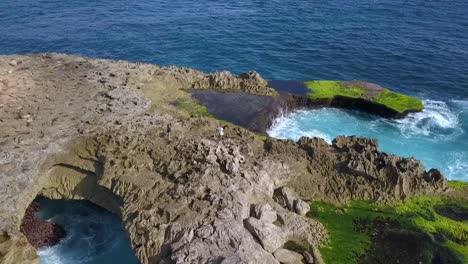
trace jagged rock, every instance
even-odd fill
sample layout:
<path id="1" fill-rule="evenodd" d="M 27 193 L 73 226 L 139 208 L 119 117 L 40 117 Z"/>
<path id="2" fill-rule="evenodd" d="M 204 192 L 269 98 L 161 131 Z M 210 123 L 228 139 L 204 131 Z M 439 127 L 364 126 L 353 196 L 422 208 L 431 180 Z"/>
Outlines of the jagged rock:
<path id="1" fill-rule="evenodd" d="M 241 258 L 239 256 L 235 255 L 233 256 L 227 257 L 223 259 L 220 263 L 221 264 L 243 264 L 246 262 L 243 262 Z"/>
<path id="2" fill-rule="evenodd" d="M 212 226 L 210 225 L 205 225 L 199 228 L 195 231 L 195 235 L 203 239 L 210 237 L 213 232 L 214 231 Z"/>
<path id="3" fill-rule="evenodd" d="M 278 249 L 278 250 L 274 252 L 274 255 L 277 260 L 281 263 L 286 264 L 298 264 L 302 263 L 303 259 L 303 256 L 300 254 L 296 252 L 285 249 Z"/>
<path id="4" fill-rule="evenodd" d="M 302 200 L 299 199 L 294 201 L 294 206 L 295 212 L 299 214 L 304 216 L 310 211 L 310 207 L 308 203 Z"/>
<path id="5" fill-rule="evenodd" d="M 229 91 L 236 90 L 247 92 L 252 94 L 263 95 L 275 95 L 276 91 L 268 87 L 268 82 L 261 77 L 258 73 L 254 72 L 242 73 L 237 77 L 233 75 L 228 71 L 221 71 L 223 72 L 218 72 L 204 75 L 192 84 L 192 88 L 199 89 L 206 89 L 229 90 Z"/>
<path id="6" fill-rule="evenodd" d="M 40 248 L 52 246 L 56 244 L 61 240 L 66 237 L 66 233 L 62 226 L 38 218 L 36 214 L 40 211 L 40 206 L 37 202 L 33 202 L 26 210 L 25 214 L 22 221 L 20 229 L 21 231 L 26 237 L 31 245 L 36 248 Z"/>
<path id="7" fill-rule="evenodd" d="M 294 210 L 294 202 L 297 198 L 296 194 L 291 188 L 287 187 L 282 187 L 276 190 L 275 190 L 273 198 L 277 203 L 293 212 Z"/>
<path id="8" fill-rule="evenodd" d="M 268 223 L 272 223 L 276 221 L 277 219 L 277 214 L 275 210 L 268 204 L 270 203 L 260 203 L 255 205 L 254 210 L 255 217 L 260 220 Z"/>
<path id="9" fill-rule="evenodd" d="M 299 199 L 328 201 L 341 203 L 354 199 L 370 199 L 382 202 L 405 199 L 415 195 L 442 192 L 447 188 L 446 178 L 436 170 L 426 171 L 419 161 L 378 152 L 376 142 L 354 137 L 340 137 L 331 145 L 320 139 L 303 138 L 297 142 L 269 139 L 264 142 L 244 128 L 228 125 L 224 139 L 217 138 L 215 132 L 220 122 L 211 118 L 190 116 L 173 103 L 182 100 L 191 100 L 185 89 L 231 89 L 265 95 L 275 94 L 256 73 L 237 77 L 227 73 L 206 74 L 193 69 L 87 58 L 57 54 L 39 54 L 27 56 L 0 56 L 0 73 L 10 72 L 10 60 L 22 61 L 22 68 L 2 75 L 0 147 L 0 234 L 6 233 L 0 247 L 12 249 L 0 258 L 1 264 L 15 264 L 3 257 L 32 250 L 20 228 L 24 213 L 31 202 L 39 193 L 53 199 L 86 199 L 120 216 L 135 253 L 142 263 L 211 263 L 236 254 L 244 263 L 277 263 L 272 254 L 288 239 L 296 239 L 315 247 L 328 236 L 319 222 L 295 213 L 294 201 Z M 256 204 L 268 202 L 278 216 L 275 224 L 263 221 L 273 216 L 260 220 L 250 216 L 252 203 Z M 284 208 L 271 200 L 276 188 L 286 185 L 298 194 L 294 197 L 288 191 L 285 199 L 279 199 Z M 20 117 L 29 113 L 33 121 L 28 123 Z"/>
<path id="10" fill-rule="evenodd" d="M 260 220 L 251 217 L 246 220 L 246 228 L 259 240 L 263 247 L 266 251 L 272 253 L 282 246 L 286 241 L 286 237 L 284 233 L 281 228 L 271 223 L 264 222 Z"/>

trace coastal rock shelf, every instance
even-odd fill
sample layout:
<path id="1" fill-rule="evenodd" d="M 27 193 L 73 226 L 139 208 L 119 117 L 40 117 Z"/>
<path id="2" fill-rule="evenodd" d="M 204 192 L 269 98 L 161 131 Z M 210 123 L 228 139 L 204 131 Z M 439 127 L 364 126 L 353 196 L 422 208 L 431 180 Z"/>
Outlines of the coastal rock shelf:
<path id="1" fill-rule="evenodd" d="M 388 118 L 403 118 L 409 113 L 422 111 L 424 107 L 421 100 L 410 96 L 394 92 L 377 84 L 360 81 L 338 81 L 319 80 L 315 81 L 270 81 L 269 85 L 278 90 L 301 96 L 304 96 L 308 98 L 307 107 L 311 108 L 324 107 L 332 107 L 352 109 L 361 111 Z"/>
<path id="2" fill-rule="evenodd" d="M 59 54 L 39 54 L 27 56 L 0 56 L 0 148 L 0 263 L 38 263 L 35 250 L 20 231 L 21 220 L 28 217 L 27 208 L 38 195 L 53 199 L 76 199 L 87 200 L 119 216 L 136 256 L 143 263 L 279 263 L 278 259 L 294 258 L 320 261 L 318 246 L 330 236 L 325 227 L 310 216 L 308 204 L 318 201 L 340 204 L 356 199 L 386 202 L 406 200 L 417 195 L 439 194 L 448 191 L 447 179 L 436 169 L 427 170 L 419 161 L 379 152 L 376 140 L 354 137 L 337 137 L 331 145 L 318 138 L 303 138 L 297 142 L 279 140 L 260 136 L 244 128 L 213 118 L 204 107 L 194 103 L 189 90 L 196 89 L 251 93 L 262 97 L 283 99 L 273 102 L 298 105 L 295 95 L 281 97 L 255 72 L 235 76 L 227 72 L 206 74 L 192 69 L 77 57 Z M 225 126 L 225 138 L 216 136 L 216 127 Z M 294 242 L 301 247 L 289 247 Z"/>

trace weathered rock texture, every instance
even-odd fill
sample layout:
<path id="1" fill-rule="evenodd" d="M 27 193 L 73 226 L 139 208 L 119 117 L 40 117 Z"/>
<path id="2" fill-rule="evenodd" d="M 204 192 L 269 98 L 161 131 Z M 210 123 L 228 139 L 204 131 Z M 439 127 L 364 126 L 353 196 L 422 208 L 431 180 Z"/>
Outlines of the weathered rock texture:
<path id="1" fill-rule="evenodd" d="M 52 246 L 58 243 L 61 239 L 65 238 L 66 234 L 65 230 L 60 225 L 43 220 L 37 217 L 36 213 L 40 211 L 40 205 L 36 202 L 32 202 L 28 208 L 27 208 L 20 227 L 20 231 L 25 235 L 31 245 L 36 248 L 40 248 L 45 247 Z"/>
<path id="2" fill-rule="evenodd" d="M 272 139 L 263 142 L 245 129 L 227 125 L 225 139 L 218 139 L 215 132 L 220 123 L 210 118 L 191 118 L 171 103 L 190 96 L 183 89 L 194 88 L 234 89 L 262 94 L 274 94 L 257 74 L 242 75 L 238 78 L 226 73 L 207 75 L 191 69 L 85 58 L 55 54 L 43 54 L 28 56 L 0 56 L 0 201 L 0 259 L 1 263 L 25 263 L 37 261 L 19 228 L 26 209 L 38 194 L 51 198 L 86 199 L 119 215 L 136 254 L 142 263 L 279 263 L 273 254 L 287 240 L 301 241 L 313 249 L 327 236 L 321 223 L 296 213 L 301 208 L 286 209 L 272 199 L 275 190 L 284 186 L 293 188 L 303 200 L 320 199 L 333 202 L 343 202 L 356 198 L 386 201 L 404 199 L 416 194 L 443 191 L 446 187 L 446 179 L 437 171 L 426 172 L 420 162 L 378 152 L 376 142 L 368 139 L 349 137 L 340 137 L 330 146 L 324 140 L 303 138 L 297 143 Z M 281 236 L 271 245 L 262 240 L 269 233 Z M 270 204 L 258 215 L 253 209 L 257 204 Z M 274 218 L 272 211 L 276 212 L 277 220 L 271 223 Z"/>

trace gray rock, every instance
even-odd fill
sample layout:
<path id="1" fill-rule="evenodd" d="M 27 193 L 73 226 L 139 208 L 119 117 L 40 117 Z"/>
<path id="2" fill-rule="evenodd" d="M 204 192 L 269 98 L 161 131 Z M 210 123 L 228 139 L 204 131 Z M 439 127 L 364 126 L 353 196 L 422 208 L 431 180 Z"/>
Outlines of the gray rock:
<path id="1" fill-rule="evenodd" d="M 296 194 L 291 188 L 287 187 L 282 187 L 276 190 L 275 190 L 273 198 L 278 203 L 289 210 L 294 212 L 294 202 L 297 198 Z"/>
<path id="2" fill-rule="evenodd" d="M 246 223 L 246 227 L 260 242 L 265 250 L 271 253 L 276 251 L 279 248 L 285 244 L 286 240 L 286 236 L 281 228 L 271 223 L 267 223 L 257 219 L 251 217 L 251 218 L 247 219 Z"/>
<path id="3" fill-rule="evenodd" d="M 303 263 L 303 257 L 301 254 L 285 249 L 278 249 L 278 250 L 274 252 L 274 255 L 277 260 L 281 263 L 288 264 L 298 264 Z"/>
<path id="4" fill-rule="evenodd" d="M 20 62 L 22 61 L 15 60 L 11 60 L 9 63 L 10 65 L 14 67 L 22 63 Z"/>
<path id="5" fill-rule="evenodd" d="M 314 246 L 313 245 L 312 250 L 314 262 L 314 264 L 325 264 L 325 263 L 322 257 L 318 248 Z"/>
<path id="6" fill-rule="evenodd" d="M 304 259 L 307 264 L 314 264 L 314 257 L 309 252 L 305 251 L 301 254 L 303 254 Z"/>
<path id="7" fill-rule="evenodd" d="M 195 231 L 195 234 L 196 236 L 201 238 L 204 239 L 208 238 L 213 232 L 213 227 L 210 225 L 205 225 L 203 226 L 202 226 Z"/>
<path id="8" fill-rule="evenodd" d="M 275 210 L 267 203 L 260 203 L 256 205 L 255 204 L 254 211 L 255 217 L 265 222 L 272 223 L 276 221 L 277 219 L 277 214 Z"/>
<path id="9" fill-rule="evenodd" d="M 237 255 L 232 255 L 234 256 L 227 257 L 222 260 L 220 264 L 241 264 L 246 263 Z"/>
<path id="10" fill-rule="evenodd" d="M 294 201 L 294 206 L 295 212 L 299 214 L 304 216 L 310 211 L 310 207 L 308 203 L 302 200 L 299 199 Z"/>
<path id="11" fill-rule="evenodd" d="M 217 212 L 217 217 L 224 220 L 226 219 L 230 219 L 233 218 L 233 214 L 231 210 L 228 208 L 223 208 L 223 209 Z"/>

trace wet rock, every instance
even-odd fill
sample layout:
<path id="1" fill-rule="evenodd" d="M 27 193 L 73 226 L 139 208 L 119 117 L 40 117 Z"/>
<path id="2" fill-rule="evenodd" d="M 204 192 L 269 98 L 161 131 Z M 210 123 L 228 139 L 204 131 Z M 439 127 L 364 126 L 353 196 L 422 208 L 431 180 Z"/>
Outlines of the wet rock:
<path id="1" fill-rule="evenodd" d="M 302 263 L 303 259 L 303 256 L 300 254 L 296 252 L 285 249 L 278 249 L 278 250 L 274 252 L 274 255 L 277 260 L 281 263 L 286 264 L 298 264 Z"/>
<path id="2" fill-rule="evenodd" d="M 271 207 L 269 203 L 258 203 L 260 204 L 256 204 L 254 208 L 254 213 L 256 218 L 268 223 L 272 223 L 276 221 L 277 219 L 277 214 L 275 210 Z"/>
<path id="3" fill-rule="evenodd" d="M 271 223 L 267 223 L 257 219 L 251 217 L 251 218 L 247 219 L 246 224 L 246 228 L 259 240 L 263 247 L 266 251 L 272 253 L 282 246 L 286 241 L 286 237 L 281 228 Z"/>
<path id="4" fill-rule="evenodd" d="M 28 208 L 27 208 L 21 224 L 20 230 L 26 237 L 31 245 L 36 248 L 50 247 L 56 244 L 61 240 L 66 237 L 66 233 L 64 229 L 60 225 L 43 220 L 37 217 L 36 213 L 40 211 L 40 205 L 36 202 L 32 202 Z"/>

